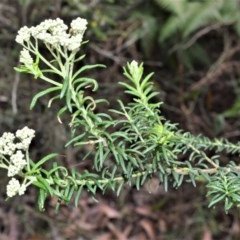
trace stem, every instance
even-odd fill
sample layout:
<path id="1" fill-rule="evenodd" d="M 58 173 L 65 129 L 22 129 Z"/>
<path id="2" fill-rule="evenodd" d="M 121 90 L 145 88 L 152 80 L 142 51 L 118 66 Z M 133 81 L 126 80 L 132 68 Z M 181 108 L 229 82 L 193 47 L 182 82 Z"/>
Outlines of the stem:
<path id="1" fill-rule="evenodd" d="M 126 181 L 126 179 L 122 176 L 118 176 L 111 179 L 98 179 L 94 180 L 88 179 L 76 180 L 75 183 L 80 186 L 90 185 L 105 184 L 112 182 L 119 182 Z M 189 174 L 191 171 L 191 169 L 186 167 L 181 167 L 183 168 L 170 168 L 166 169 L 166 172 L 170 173 L 173 171 L 181 175 L 189 175 Z M 136 172 L 131 175 L 131 179 L 136 179 L 134 178 L 140 177 L 146 174 L 150 175 L 151 174 L 157 173 L 157 170 L 153 170 L 155 169 L 151 170 L 147 170 L 141 171 Z M 207 169 L 204 169 L 201 171 L 207 174 L 213 174 L 217 172 L 219 168 L 211 168 Z M 70 182 L 66 179 L 64 179 L 63 181 L 62 179 L 62 184 L 67 186 L 69 183 Z M 230 172 L 232 169 L 228 167 L 223 169 Z M 236 166 L 235 168 L 236 170 L 240 170 L 240 166 Z M 51 180 L 50 179 L 49 184 L 53 184 L 53 181 Z"/>
<path id="2" fill-rule="evenodd" d="M 0 168 L 7 169 L 8 169 L 8 166 L 4 164 L 0 164 Z"/>
<path id="3" fill-rule="evenodd" d="M 190 169 L 186 167 L 182 168 L 174 168 L 174 171 L 179 174 L 184 175 L 188 175 L 191 170 L 192 169 Z M 208 174 L 213 174 L 217 172 L 219 168 L 218 166 L 217 168 L 213 168 L 203 169 L 201 171 Z M 225 168 L 227 167 L 223 168 L 228 172 L 232 171 L 231 170 L 231 168 Z M 236 166 L 235 169 L 239 171 L 240 170 L 240 166 Z"/>
<path id="4" fill-rule="evenodd" d="M 207 156 L 204 152 L 200 151 L 190 144 L 188 144 L 188 145 L 192 150 L 198 154 L 203 156 L 208 163 L 210 163 L 213 167 L 218 168 L 219 168 L 219 166 Z"/>
<path id="5" fill-rule="evenodd" d="M 47 77 L 42 74 L 39 78 L 40 78 L 45 81 L 52 84 L 53 85 L 60 87 L 62 87 L 62 84 L 55 81 Z"/>
<path id="6" fill-rule="evenodd" d="M 38 46 L 37 41 L 36 39 L 36 46 L 35 46 L 30 42 L 29 46 L 27 48 L 28 50 L 38 57 L 49 67 L 57 74 L 61 76 L 62 76 L 62 75 L 61 71 L 60 71 L 51 64 L 42 56 L 38 50 Z"/>
<path id="7" fill-rule="evenodd" d="M 29 151 L 27 150 L 25 154 L 25 155 L 27 162 L 27 169 L 29 173 L 30 170 L 30 162 L 29 155 Z"/>
<path id="8" fill-rule="evenodd" d="M 102 183 L 102 184 L 110 182 L 108 181 L 118 182 L 125 181 L 125 179 L 121 176 L 119 176 L 112 179 L 108 179 L 92 180 L 76 180 L 77 184 L 81 185 L 85 185 L 88 184 L 93 185 L 97 183 Z M 186 168 L 175 168 L 173 169 L 176 173 L 183 175 L 187 175 L 190 173 L 191 169 L 184 167 Z M 142 176 L 147 173 L 150 174 L 156 173 L 158 171 L 154 170 L 152 171 L 146 170 L 145 171 L 139 172 L 132 174 L 131 178 L 136 178 Z M 204 169 L 201 171 L 207 174 L 213 174 L 217 172 L 218 170 L 218 168 L 211 168 L 207 169 Z M 235 168 L 236 170 L 240 170 L 240 166 L 236 166 Z M 230 172 L 231 170 L 231 168 L 225 168 L 225 170 Z M 172 169 L 167 169 L 167 172 L 171 172 L 172 170 Z"/>

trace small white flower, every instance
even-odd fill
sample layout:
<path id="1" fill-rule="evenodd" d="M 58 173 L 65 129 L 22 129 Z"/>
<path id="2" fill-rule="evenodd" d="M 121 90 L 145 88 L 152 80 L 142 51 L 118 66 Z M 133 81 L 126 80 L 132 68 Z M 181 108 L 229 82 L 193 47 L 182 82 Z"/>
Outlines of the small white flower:
<path id="1" fill-rule="evenodd" d="M 8 167 L 8 177 L 11 177 L 19 173 L 27 164 L 26 159 L 25 161 L 23 153 L 19 150 L 17 151 L 16 152 L 16 153 L 10 156 L 10 165 Z"/>
<path id="2" fill-rule="evenodd" d="M 79 17 L 75 19 L 71 22 L 70 26 L 71 24 L 71 30 L 73 34 L 74 35 L 81 34 L 82 36 L 87 28 L 87 24 L 88 24 L 87 20 Z"/>
<path id="3" fill-rule="evenodd" d="M 13 142 L 15 138 L 14 134 L 10 132 L 7 132 L 3 133 L 2 137 L 5 141 L 6 143 L 11 142 Z"/>
<path id="4" fill-rule="evenodd" d="M 15 144 L 14 143 L 15 138 L 14 134 L 13 134 L 9 132 L 5 132 L 2 136 L 1 138 L 0 136 L 0 154 L 5 155 L 12 155 L 14 152 L 16 148 Z"/>
<path id="5" fill-rule="evenodd" d="M 50 45 L 54 48 L 58 48 L 60 44 L 61 38 L 65 38 L 67 34 L 66 31 L 68 27 L 64 23 L 64 21 L 58 18 L 54 20 L 50 19 L 48 19 L 42 22 L 38 25 L 36 27 L 32 27 L 30 30 L 33 37 L 37 39 L 42 40 L 45 44 Z"/>
<path id="6" fill-rule="evenodd" d="M 32 139 L 28 138 L 21 140 L 21 142 L 16 143 L 16 149 L 22 150 L 26 150 L 24 151 L 28 150 L 29 146 L 30 146 L 31 142 Z"/>
<path id="7" fill-rule="evenodd" d="M 129 65 L 129 69 L 130 73 L 131 74 L 133 78 L 137 80 L 138 79 L 139 81 L 142 76 L 143 70 L 142 63 L 140 66 L 137 61 L 133 60 Z"/>
<path id="8" fill-rule="evenodd" d="M 138 68 L 138 62 L 134 60 L 130 63 L 130 68 L 134 71 L 136 71 Z"/>
<path id="9" fill-rule="evenodd" d="M 16 137 L 20 139 L 21 140 L 28 139 L 32 140 L 35 136 L 35 130 L 31 129 L 26 126 L 25 127 L 21 129 L 16 131 Z"/>
<path id="10" fill-rule="evenodd" d="M 7 186 L 7 195 L 8 197 L 12 197 L 16 195 L 19 191 L 21 188 L 20 182 L 17 179 L 13 178 L 12 178 L 9 182 Z"/>
<path id="11" fill-rule="evenodd" d="M 31 66 L 33 64 L 33 60 L 28 50 L 24 48 L 20 53 L 20 63 L 22 63 L 26 66 Z"/>
<path id="12" fill-rule="evenodd" d="M 17 165 L 19 163 L 16 161 L 24 159 L 24 154 L 19 150 L 17 151 L 16 152 L 16 153 L 11 156 L 10 159 L 13 164 Z"/>
<path id="13" fill-rule="evenodd" d="M 82 41 L 82 36 L 83 35 L 79 34 L 71 37 L 69 43 L 67 47 L 69 51 L 73 51 L 79 49 L 81 45 Z"/>
<path id="14" fill-rule="evenodd" d="M 8 175 L 7 173 L 8 177 L 10 177 L 14 176 L 19 173 L 19 169 L 18 166 L 14 165 L 9 165 L 8 168 Z"/>
<path id="15" fill-rule="evenodd" d="M 22 184 L 19 189 L 18 192 L 19 195 L 23 195 L 25 193 L 26 189 L 26 185 Z"/>
<path id="16" fill-rule="evenodd" d="M 59 18 L 55 19 L 57 20 L 52 20 L 52 23 L 50 27 L 49 25 L 49 29 L 48 27 L 49 31 L 53 32 L 52 33 L 52 35 L 59 35 L 66 31 L 68 28 L 68 26 L 64 24 L 63 20 Z"/>
<path id="17" fill-rule="evenodd" d="M 26 159 L 25 161 L 24 156 L 21 151 L 18 150 L 16 154 L 12 155 L 11 158 L 10 158 L 13 164 L 19 167 L 20 171 L 21 170 L 27 165 Z M 22 154 L 17 154 L 20 152 Z"/>
<path id="18" fill-rule="evenodd" d="M 25 26 L 23 27 L 19 30 L 17 35 L 15 41 L 20 44 L 23 45 L 25 41 L 28 42 L 31 36 L 31 32 L 29 27 Z"/>

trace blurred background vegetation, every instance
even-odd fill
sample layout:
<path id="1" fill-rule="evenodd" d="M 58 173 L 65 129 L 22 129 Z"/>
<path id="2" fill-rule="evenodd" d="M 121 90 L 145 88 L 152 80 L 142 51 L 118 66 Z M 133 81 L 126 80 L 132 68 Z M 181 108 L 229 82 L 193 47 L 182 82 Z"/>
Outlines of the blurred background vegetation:
<path id="1" fill-rule="evenodd" d="M 86 162 L 80 162 L 84 149 L 65 149 L 64 145 L 69 137 L 68 126 L 60 125 L 55 116 L 55 111 L 59 106 L 54 106 L 49 110 L 47 106 L 48 99 L 42 98 L 36 108 L 30 112 L 29 103 L 36 92 L 44 88 L 43 83 L 28 76 L 20 75 L 12 70 L 18 63 L 19 48 L 14 40 L 18 29 L 25 25 L 30 26 L 38 24 L 44 19 L 60 17 L 67 23 L 78 16 L 88 19 L 89 25 L 85 37 L 90 42 L 81 49 L 86 54 L 85 63 L 102 63 L 107 65 L 107 69 L 89 72 L 90 77 L 95 77 L 100 85 L 99 95 L 109 98 L 111 105 L 116 106 L 116 98 L 125 98 L 121 88 L 117 84 L 122 78 L 122 67 L 126 62 L 134 59 L 145 64 L 145 72 L 155 71 L 154 86 L 160 93 L 156 101 L 163 101 L 162 114 L 168 119 L 179 124 L 180 127 L 195 134 L 204 134 L 210 137 L 224 137 L 234 142 L 239 141 L 240 131 L 240 123 L 239 119 L 240 109 L 240 0 L 234 0 L 77 0 L 1 0 L 0 7 L 0 132 L 13 131 L 25 125 L 36 129 L 37 135 L 32 147 L 32 158 L 37 159 L 51 152 L 57 152 L 61 154 L 58 160 L 67 166 L 82 169 L 92 167 Z M 78 210 L 72 206 L 62 206 L 60 213 L 55 215 L 53 204 L 56 199 L 50 199 L 45 213 L 39 213 L 36 206 L 36 193 L 33 188 L 23 197 L 5 202 L 5 184 L 7 180 L 2 172 L 1 177 L 0 239 L 22 240 L 51 239 L 96 239 L 100 240 L 115 239 L 185 239 L 200 239 L 204 240 L 219 239 L 240 239 L 239 211 L 232 211 L 227 216 L 221 208 L 208 210 L 203 187 L 200 183 L 196 190 L 186 184 L 179 190 L 171 189 L 166 194 L 154 177 L 151 184 L 152 194 L 149 195 L 147 185 L 139 193 L 133 188 L 126 188 L 119 199 L 110 192 L 96 197 L 100 201 L 96 203 L 85 194 L 79 203 Z"/>

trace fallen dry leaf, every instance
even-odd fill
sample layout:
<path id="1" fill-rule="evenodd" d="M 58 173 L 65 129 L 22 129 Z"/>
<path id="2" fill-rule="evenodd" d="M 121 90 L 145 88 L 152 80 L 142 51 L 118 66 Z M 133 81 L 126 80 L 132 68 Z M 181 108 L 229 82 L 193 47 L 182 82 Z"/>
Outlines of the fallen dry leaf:
<path id="1" fill-rule="evenodd" d="M 152 222 L 148 220 L 143 220 L 145 219 L 141 220 L 139 224 L 140 224 L 140 225 L 145 231 L 149 238 L 147 239 L 151 240 L 155 240 L 156 239 L 156 235 L 154 230 Z"/>
<path id="2" fill-rule="evenodd" d="M 213 240 L 212 235 L 210 230 L 206 225 L 203 230 L 203 234 L 201 240 Z"/>
<path id="3" fill-rule="evenodd" d="M 142 216 L 149 217 L 156 219 L 156 216 L 152 210 L 147 206 L 142 207 L 141 205 L 141 207 L 137 207 L 135 208 L 135 212 Z"/>
<path id="4" fill-rule="evenodd" d="M 124 231 L 120 231 L 116 226 L 109 222 L 107 225 L 108 227 L 111 231 L 117 238 L 117 240 L 127 240 L 130 238 L 128 237 L 130 232 L 132 228 L 131 226 L 127 226 Z"/>
<path id="5" fill-rule="evenodd" d="M 96 238 L 95 240 L 112 240 L 113 239 L 113 235 L 110 233 L 105 233 L 97 237 Z"/>
<path id="6" fill-rule="evenodd" d="M 101 212 L 109 218 L 120 218 L 121 216 L 120 212 L 116 210 L 110 206 L 105 204 L 100 204 L 99 207 L 99 212 Z"/>

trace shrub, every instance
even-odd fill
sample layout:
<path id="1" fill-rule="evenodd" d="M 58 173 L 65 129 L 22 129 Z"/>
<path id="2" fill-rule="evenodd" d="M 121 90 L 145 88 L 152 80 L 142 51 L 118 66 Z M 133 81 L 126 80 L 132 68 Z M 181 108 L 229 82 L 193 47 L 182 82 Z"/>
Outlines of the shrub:
<path id="1" fill-rule="evenodd" d="M 239 206 L 240 200 L 239 185 L 240 166 L 230 159 L 227 164 L 222 163 L 219 153 L 226 152 L 229 156 L 240 153 L 240 145 L 231 143 L 224 139 L 210 139 L 201 135 L 196 136 L 178 129 L 177 125 L 166 120 L 161 114 L 161 102 L 154 103 L 154 98 L 158 93 L 153 90 L 152 73 L 144 75 L 144 66 L 134 61 L 127 63 L 122 72 L 128 81 L 119 83 L 125 88 L 125 93 L 132 97 L 132 101 L 125 105 L 122 101 L 118 99 L 119 109 L 108 109 L 104 113 L 96 111 L 96 107 L 100 104 L 108 104 L 106 99 L 95 99 L 86 93 L 86 89 L 98 90 L 98 82 L 94 79 L 87 77 L 84 71 L 104 66 L 100 64 L 83 66 L 78 69 L 75 65 L 85 57 L 78 54 L 84 44 L 83 37 L 87 24 L 86 19 L 78 18 L 71 22 L 71 30 L 67 27 L 61 19 L 51 20 L 46 20 L 35 27 L 24 27 L 19 30 L 16 40 L 23 48 L 20 53 L 20 66 L 15 68 L 17 71 L 32 74 L 35 78 L 49 83 L 49 87 L 35 95 L 30 105 L 32 109 L 40 98 L 48 94 L 53 95 L 48 104 L 49 108 L 54 101 L 63 101 L 64 105 L 57 113 L 58 121 L 63 124 L 61 119 L 64 114 L 69 115 L 71 119 L 69 125 L 73 136 L 65 146 L 91 146 L 85 157 L 88 161 L 92 161 L 92 171 L 86 170 L 79 172 L 75 168 L 68 169 L 54 161 L 51 168 L 47 169 L 45 163 L 51 161 L 58 155 L 54 153 L 50 154 L 39 160 L 32 160 L 29 155 L 29 146 L 36 132 L 26 127 L 14 133 L 4 133 L 0 139 L 0 150 L 1 168 L 7 169 L 10 180 L 7 186 L 7 198 L 23 194 L 30 185 L 34 185 L 39 191 L 38 203 L 39 209 L 43 211 L 46 198 L 50 196 L 57 196 L 59 200 L 68 203 L 74 198 L 76 207 L 82 192 L 85 188 L 90 194 L 95 195 L 98 190 L 104 192 L 109 188 L 118 195 L 126 183 L 139 189 L 144 182 L 149 181 L 153 175 L 157 175 L 167 191 L 169 184 L 176 188 L 180 187 L 185 180 L 196 186 L 196 182 L 200 181 L 206 184 L 209 201 L 209 207 L 214 206 L 218 203 L 224 203 L 224 208 L 226 212 L 234 206 Z M 43 43 L 52 58 L 45 57 L 46 50 L 38 46 Z M 59 201 L 56 205 L 56 210 L 59 206 Z"/>

